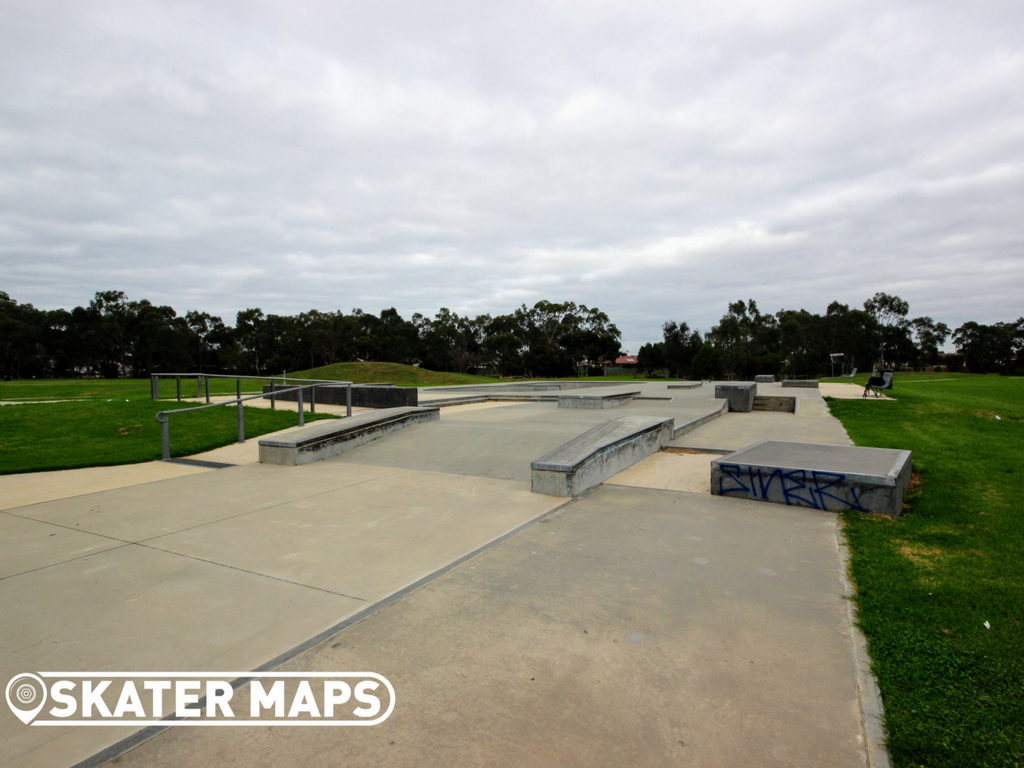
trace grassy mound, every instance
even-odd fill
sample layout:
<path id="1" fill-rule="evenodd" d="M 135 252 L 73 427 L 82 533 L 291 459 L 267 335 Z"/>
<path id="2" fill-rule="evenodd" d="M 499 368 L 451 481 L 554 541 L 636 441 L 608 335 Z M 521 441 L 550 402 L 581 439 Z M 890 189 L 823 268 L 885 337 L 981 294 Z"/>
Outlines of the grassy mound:
<path id="1" fill-rule="evenodd" d="M 393 383 L 399 386 L 414 387 L 492 383 L 500 379 L 457 373 L 436 372 L 404 364 L 376 362 L 347 362 L 301 371 L 289 372 L 288 377 L 334 379 L 343 380 L 361 384 L 370 383 Z"/>

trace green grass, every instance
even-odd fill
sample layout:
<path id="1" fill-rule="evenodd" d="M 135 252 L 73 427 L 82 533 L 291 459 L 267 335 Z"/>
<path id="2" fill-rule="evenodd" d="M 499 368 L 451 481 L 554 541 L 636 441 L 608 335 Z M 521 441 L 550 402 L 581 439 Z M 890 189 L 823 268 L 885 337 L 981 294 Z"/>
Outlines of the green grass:
<path id="1" fill-rule="evenodd" d="M 5 474 L 145 462 L 161 458 L 161 431 L 154 415 L 159 411 L 193 406 L 189 403 L 154 402 L 148 399 L 148 385 L 143 399 L 127 399 L 0 406 L 0 474 Z M 170 416 L 170 435 L 171 453 L 174 457 L 191 455 L 237 442 L 237 410 L 235 406 Z M 297 413 L 257 408 L 245 408 L 246 439 L 297 425 Z M 306 421 L 330 416 L 306 413 Z"/>
<path id="2" fill-rule="evenodd" d="M 858 445 L 911 449 L 919 483 L 900 521 L 853 514 L 844 515 L 860 624 L 866 635 L 885 705 L 889 747 L 895 766 L 1024 766 L 1024 512 L 1019 501 L 1024 495 L 1024 380 L 1019 378 L 946 374 L 905 374 L 896 378 L 892 402 L 829 400 L 829 406 Z"/>
<path id="3" fill-rule="evenodd" d="M 344 363 L 288 373 L 288 378 L 329 379 L 364 383 L 387 382 L 404 387 L 420 387 L 495 383 L 510 380 L 468 374 L 437 372 L 402 364 L 369 362 L 371 363 Z M 0 382 L 0 401 L 87 400 L 105 400 L 121 397 L 150 398 L 149 379 L 35 379 Z M 211 378 L 210 383 L 210 395 L 235 395 L 237 386 L 235 378 Z M 176 380 L 163 378 L 160 382 L 160 397 L 164 400 L 174 400 L 178 394 Z M 242 378 L 242 390 L 244 394 L 258 393 L 268 382 L 264 380 Z M 183 398 L 195 398 L 197 393 L 197 380 L 182 378 L 181 393 Z M 610 376 L 606 377 L 592 377 L 594 381 L 642 381 L 650 379 L 639 376 Z M 275 381 L 282 382 L 284 377 L 278 376 Z"/>

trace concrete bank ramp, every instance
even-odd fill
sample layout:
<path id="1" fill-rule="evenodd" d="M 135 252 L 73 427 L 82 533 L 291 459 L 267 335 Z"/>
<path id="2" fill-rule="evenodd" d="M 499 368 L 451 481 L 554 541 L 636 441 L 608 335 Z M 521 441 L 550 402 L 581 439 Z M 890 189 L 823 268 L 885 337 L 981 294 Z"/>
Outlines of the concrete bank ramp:
<path id="1" fill-rule="evenodd" d="M 435 407 L 399 407 L 371 411 L 340 420 L 330 420 L 320 421 L 259 441 L 260 463 L 296 466 L 331 458 L 354 448 L 415 424 L 439 419 L 439 409 Z"/>
<path id="2" fill-rule="evenodd" d="M 579 496 L 607 479 L 656 452 L 673 438 L 674 419 L 670 417 L 650 416 L 624 416 L 606 421 L 537 460 L 531 463 L 531 484 L 534 493 L 567 497 Z"/>
<path id="3" fill-rule="evenodd" d="M 832 511 L 851 510 L 897 518 L 901 510 L 903 497 L 909 485 L 912 466 L 911 451 L 766 440 L 714 460 L 711 465 L 711 490 L 712 494 Z"/>

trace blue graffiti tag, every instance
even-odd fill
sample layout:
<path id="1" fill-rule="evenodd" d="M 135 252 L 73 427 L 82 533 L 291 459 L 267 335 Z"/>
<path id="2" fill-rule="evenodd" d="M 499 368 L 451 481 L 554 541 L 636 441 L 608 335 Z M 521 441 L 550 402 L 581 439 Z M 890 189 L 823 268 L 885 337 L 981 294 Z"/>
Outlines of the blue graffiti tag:
<path id="1" fill-rule="evenodd" d="M 862 504 L 857 489 L 851 487 L 843 489 L 852 497 L 852 501 L 829 491 L 845 481 L 846 475 L 836 473 L 802 470 L 784 471 L 780 469 L 768 470 L 735 464 L 719 464 L 719 495 L 737 494 L 757 500 L 772 501 L 769 496 L 773 483 L 777 480 L 782 499 L 789 506 L 798 505 L 824 510 L 829 510 L 829 498 L 833 503 L 833 510 L 851 509 L 862 512 L 870 512 Z M 727 479 L 731 484 L 726 488 Z"/>

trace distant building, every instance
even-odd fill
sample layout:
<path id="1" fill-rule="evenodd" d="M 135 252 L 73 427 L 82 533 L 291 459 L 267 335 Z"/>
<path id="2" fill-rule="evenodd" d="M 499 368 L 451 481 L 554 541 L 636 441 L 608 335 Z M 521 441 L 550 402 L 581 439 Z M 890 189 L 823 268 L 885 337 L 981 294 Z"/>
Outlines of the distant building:
<path id="1" fill-rule="evenodd" d="M 616 366 L 632 365 L 636 365 L 638 361 L 637 356 L 629 355 L 616 358 L 614 362 Z"/>

